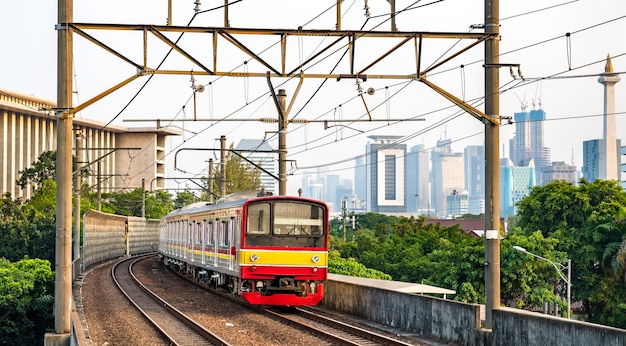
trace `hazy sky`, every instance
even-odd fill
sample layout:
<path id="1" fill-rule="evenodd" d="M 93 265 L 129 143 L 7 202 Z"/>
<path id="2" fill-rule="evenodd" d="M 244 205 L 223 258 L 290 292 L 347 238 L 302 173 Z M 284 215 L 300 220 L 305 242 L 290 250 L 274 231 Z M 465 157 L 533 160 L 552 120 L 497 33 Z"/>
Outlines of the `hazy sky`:
<path id="1" fill-rule="evenodd" d="M 589 0 L 567 1 L 540 0 L 512 1 L 500 0 L 501 63 L 519 64 L 524 80 L 512 77 L 507 67 L 500 70 L 500 114 L 511 117 L 525 102 L 529 110 L 540 107 L 546 111 L 545 146 L 552 148 L 552 161 L 573 161 L 580 168 L 582 161 L 582 141 L 602 136 L 603 89 L 597 80 L 604 67 L 607 54 L 611 55 L 615 72 L 626 72 L 626 0 Z M 310 78 L 305 80 L 289 116 L 299 119 L 351 119 L 367 119 L 366 105 L 373 119 L 390 119 L 423 117 L 426 121 L 395 124 L 385 122 L 357 123 L 325 129 L 322 123 L 290 124 L 287 138 L 289 157 L 300 167 L 289 179 L 289 194 L 295 194 L 305 167 L 322 169 L 352 178 L 353 157 L 364 153 L 367 137 L 376 134 L 405 135 L 408 147 L 423 143 L 428 149 L 445 136 L 453 140 L 453 149 L 461 152 L 466 145 L 483 144 L 483 125 L 469 114 L 464 114 L 422 83 L 415 81 L 369 79 L 361 83 L 362 89 L 375 88 L 375 95 L 364 95 L 365 103 L 360 98 L 354 80 L 323 80 Z M 34 0 L 30 1 L 3 1 L 0 7 L 0 26 L 2 41 L 0 88 L 56 101 L 57 2 Z M 155 126 L 155 123 L 129 123 L 122 120 L 193 118 L 194 109 L 189 76 L 155 76 L 131 103 L 133 97 L 148 79 L 142 77 L 81 112 L 78 116 L 128 126 Z M 196 113 L 199 118 L 276 118 L 276 112 L 265 78 L 222 78 L 199 76 L 196 83 L 206 86 L 204 92 L 197 94 Z M 230 6 L 230 25 L 237 28 L 332 29 L 335 23 L 335 9 L 324 13 L 336 0 L 314 1 L 244 0 Z M 396 15 L 399 31 L 470 32 L 470 26 L 483 23 L 484 0 L 398 1 L 395 10 L 416 7 Z M 79 104 L 133 75 L 135 69 L 74 34 L 74 103 Z M 74 23 L 166 24 L 167 1 L 78 1 L 74 2 Z M 483 84 L 483 46 L 479 45 L 429 74 L 428 79 L 482 110 Z M 263 138 L 266 132 L 277 131 L 277 125 L 254 122 L 198 123 L 185 123 L 185 136 L 173 140 L 172 151 L 181 148 L 219 148 L 219 136 L 225 135 L 229 144 L 244 138 Z M 352 1 L 343 1 L 342 30 L 389 30 L 389 6 L 386 0 Z M 223 26 L 223 12 L 219 10 L 193 15 L 194 0 L 174 0 L 173 24 L 197 26 Z M 140 63 L 143 49 L 140 33 L 89 31 L 93 36 Z M 428 66 L 466 46 L 470 41 L 438 40 L 426 42 L 422 48 L 422 66 Z M 288 63 L 293 64 L 310 56 L 330 40 L 290 39 Z M 180 41 L 186 50 L 208 63 L 212 60 L 211 36 L 188 34 Z M 400 73 L 415 67 L 415 61 L 410 48 L 387 59 L 374 72 L 382 74 Z M 244 72 L 258 67 L 244 64 L 245 57 L 220 42 L 218 53 L 220 69 Z M 199 175 L 206 167 L 210 152 L 186 152 L 178 156 L 179 169 Z M 616 85 L 617 137 L 626 142 L 626 84 L 626 79 Z M 357 64 L 367 64 L 364 60 L 386 50 L 398 41 L 380 40 L 376 41 L 357 41 Z M 241 39 L 258 52 L 269 46 L 262 58 L 275 61 L 279 51 L 275 38 Z M 156 40 L 150 38 L 148 65 L 153 68 L 159 65 L 168 50 Z M 316 67 L 319 73 L 329 73 L 335 64 L 346 71 L 347 59 L 340 60 L 343 49 L 330 56 Z M 164 68 L 184 70 L 194 68 L 172 53 L 163 64 Z M 501 127 L 501 156 L 508 156 L 508 141 L 513 135 L 514 125 Z M 274 78 L 272 84 L 286 89 L 290 103 L 298 82 Z M 222 5 L 223 1 L 204 1 L 200 7 L 204 11 Z M 173 169 L 173 154 L 169 154 L 168 165 Z M 365 4 L 369 6 L 370 19 L 365 16 Z M 182 176 L 183 172 L 170 172 L 169 176 Z M 167 35 L 173 41 L 178 35 Z"/>

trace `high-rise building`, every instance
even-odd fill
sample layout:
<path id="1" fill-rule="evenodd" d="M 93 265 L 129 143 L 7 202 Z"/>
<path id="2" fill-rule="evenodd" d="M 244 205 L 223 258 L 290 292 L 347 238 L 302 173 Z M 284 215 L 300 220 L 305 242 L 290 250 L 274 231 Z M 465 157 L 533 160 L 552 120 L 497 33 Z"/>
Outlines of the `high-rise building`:
<path id="1" fill-rule="evenodd" d="M 476 214 L 477 215 L 485 212 L 485 170 L 484 146 L 476 145 L 466 146 L 464 150 L 465 187 L 468 193 L 468 209 L 466 213 Z"/>
<path id="2" fill-rule="evenodd" d="M 324 200 L 324 182 L 318 173 L 314 173 L 308 172 L 303 175 L 302 180 L 302 197 L 320 200 Z"/>
<path id="3" fill-rule="evenodd" d="M 341 201 L 349 197 L 351 204 L 353 199 L 356 200 L 353 196 L 352 181 L 348 179 L 343 178 L 339 175 L 329 175 L 331 174 L 325 176 L 325 188 L 326 186 L 325 200 L 333 212 L 334 211 L 341 211 Z"/>
<path id="4" fill-rule="evenodd" d="M 432 150 L 431 155 L 432 166 L 431 171 L 431 203 L 433 207 L 435 215 L 439 217 L 446 217 L 448 208 L 447 205 L 447 196 L 452 195 L 454 191 L 460 192 L 465 190 L 464 162 L 462 153 L 452 153 L 451 139 L 446 139 L 437 141 L 437 147 Z"/>
<path id="5" fill-rule="evenodd" d="M 455 190 L 453 190 L 452 194 L 446 196 L 447 204 L 447 216 L 453 218 L 457 218 L 464 215 L 469 213 L 469 195 L 467 191 L 460 192 Z"/>
<path id="6" fill-rule="evenodd" d="M 511 160 L 507 158 L 500 159 L 500 215 L 504 218 L 516 214 L 516 204 L 530 193 L 533 187 L 536 186 L 534 160 L 530 159 L 525 166 L 515 166 Z"/>
<path id="7" fill-rule="evenodd" d="M 605 165 L 604 160 L 605 155 L 604 152 L 605 148 L 603 139 L 595 139 L 591 140 L 583 141 L 583 158 L 582 175 L 587 181 L 592 182 L 598 179 L 605 179 L 602 175 L 602 167 Z M 621 161 L 621 156 L 617 155 L 614 161 L 616 171 L 620 171 Z M 621 140 L 616 139 L 615 144 L 615 153 L 619 152 L 621 147 Z"/>
<path id="8" fill-rule="evenodd" d="M 378 212 L 403 213 L 407 211 L 406 202 L 406 144 L 397 144 L 397 141 L 403 136 L 383 135 L 367 136 L 374 141 L 366 144 L 366 178 L 367 194 L 366 201 L 367 211 Z"/>
<path id="9" fill-rule="evenodd" d="M 546 183 L 540 179 L 540 173 L 543 167 L 549 167 L 551 164 L 551 152 L 550 148 L 544 146 L 544 122 L 546 118 L 545 110 L 539 109 L 537 110 L 531 110 L 529 114 L 530 130 L 530 156 L 534 161 L 536 171 L 535 176 L 539 177 L 538 184 L 542 185 Z M 542 107 L 540 103 L 538 107 Z"/>
<path id="10" fill-rule="evenodd" d="M 407 211 L 420 213 L 420 210 L 428 210 L 430 206 L 429 200 L 430 196 L 429 179 L 429 152 L 425 149 L 423 143 L 412 147 L 407 155 Z"/>
<path id="11" fill-rule="evenodd" d="M 616 134 L 615 103 L 615 84 L 621 80 L 618 74 L 614 73 L 610 56 L 607 56 L 607 60 L 605 66 L 605 72 L 599 77 L 598 82 L 604 86 L 604 105 L 603 128 L 603 148 L 600 152 L 601 157 L 600 174 L 601 179 L 610 180 L 620 180 L 620 168 L 618 163 L 620 148 L 613 145 L 617 141 Z"/>
<path id="12" fill-rule="evenodd" d="M 276 171 L 276 166 L 277 154 L 273 152 L 272 146 L 266 141 L 262 139 L 242 139 L 235 148 L 235 150 L 247 151 L 242 153 L 242 155 L 263 169 L 260 174 L 261 185 L 267 192 L 271 192 L 272 194 L 276 194 L 276 186 L 277 180 L 272 175 L 277 176 Z"/>
<path id="13" fill-rule="evenodd" d="M 603 147 L 601 139 L 596 139 L 592 140 L 588 140 L 583 142 L 583 164 L 581 169 L 583 177 L 588 181 L 592 182 L 600 178 L 601 151 Z"/>
<path id="14" fill-rule="evenodd" d="M 530 114 L 525 111 L 525 106 L 522 107 L 522 112 L 518 112 L 514 113 L 513 118 L 515 126 L 515 136 L 510 140 L 509 151 L 509 157 L 514 165 L 520 165 L 525 160 L 530 157 L 530 125 L 529 120 Z"/>
<path id="15" fill-rule="evenodd" d="M 325 202 L 329 204 L 330 209 L 333 211 L 340 211 L 341 207 L 340 203 L 337 202 L 341 196 L 337 196 L 337 189 L 340 185 L 341 180 L 341 176 L 337 175 L 325 175 Z"/>
<path id="16" fill-rule="evenodd" d="M 562 161 L 558 162 L 552 162 L 551 166 L 546 166 L 542 167 L 541 172 L 542 178 L 541 180 L 545 183 L 555 180 L 563 180 L 572 184 L 576 184 L 578 180 L 578 174 L 577 167 L 572 164 L 567 164 Z"/>
<path id="17" fill-rule="evenodd" d="M 367 171 L 364 156 L 360 156 L 355 158 L 354 178 L 354 193 L 361 204 L 357 207 L 360 209 L 366 209 L 367 206 L 365 205 L 367 196 L 367 178 L 366 180 Z"/>
<path id="18" fill-rule="evenodd" d="M 620 149 L 620 162 L 626 162 L 626 146 L 622 146 Z M 620 174 L 621 175 L 623 176 L 624 173 L 626 173 L 626 163 L 622 163 L 621 165 Z M 626 189 L 626 179 L 623 179 L 622 177 L 621 184 L 624 189 Z"/>
<path id="19" fill-rule="evenodd" d="M 541 104 L 539 103 L 539 109 L 534 109 L 529 112 L 525 112 L 525 106 L 522 107 L 522 112 L 514 113 L 515 128 L 516 130 L 514 138 L 510 142 L 510 159 L 515 166 L 524 166 L 531 159 L 533 159 L 536 171 L 535 176 L 539 179 L 542 167 L 551 166 L 550 148 L 544 147 L 543 125 L 546 118 L 546 112 L 541 109 Z M 537 184 L 541 185 L 545 183 L 538 179 Z"/>

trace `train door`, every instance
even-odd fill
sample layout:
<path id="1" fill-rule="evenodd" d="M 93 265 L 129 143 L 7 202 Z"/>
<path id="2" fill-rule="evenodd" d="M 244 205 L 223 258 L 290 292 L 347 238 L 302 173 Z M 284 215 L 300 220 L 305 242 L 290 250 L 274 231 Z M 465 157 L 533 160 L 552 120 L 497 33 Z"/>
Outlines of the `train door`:
<path id="1" fill-rule="evenodd" d="M 205 221 L 206 234 L 207 242 L 205 250 L 207 259 L 206 260 L 206 264 L 210 265 L 214 265 L 214 259 L 216 254 L 214 247 L 214 238 L 215 240 L 214 231 L 214 221 Z"/>
<path id="2" fill-rule="evenodd" d="M 168 223 L 168 254 L 170 255 L 174 255 L 175 247 L 175 232 L 174 234 L 175 228 L 175 222 L 170 222 L 172 223 Z"/>
<path id="3" fill-rule="evenodd" d="M 182 238 L 183 258 L 186 259 L 188 258 L 188 254 L 187 250 L 188 244 L 188 222 L 185 220 L 183 220 L 182 224 L 183 230 L 182 234 L 183 236 Z"/>
<path id="4" fill-rule="evenodd" d="M 203 220 L 201 224 L 201 262 L 203 265 L 206 264 L 206 256 L 207 240 L 208 242 L 207 235 L 206 220 Z"/>
<path id="5" fill-rule="evenodd" d="M 180 220 L 176 222 L 176 238 L 175 242 L 176 246 L 176 253 L 179 258 L 181 258 L 183 254 L 182 253 L 182 243 L 183 245 L 182 236 L 182 220 L 181 222 Z"/>
<path id="6" fill-rule="evenodd" d="M 218 223 L 218 251 L 221 255 L 218 264 L 221 268 L 227 268 L 228 264 L 228 259 L 224 256 L 227 255 L 228 244 L 227 231 L 227 220 L 217 220 L 216 223 Z"/>
<path id="7" fill-rule="evenodd" d="M 197 238 L 196 231 L 196 222 L 195 220 L 189 223 L 189 235 L 191 236 L 189 240 L 189 248 L 191 249 L 190 258 L 193 263 L 196 259 L 196 236 Z"/>
<path id="8" fill-rule="evenodd" d="M 172 233 L 173 224 L 171 222 L 167 222 L 165 226 L 166 236 L 166 252 L 168 255 L 172 255 L 172 248 L 173 250 L 172 241 L 173 238 Z"/>
<path id="9" fill-rule="evenodd" d="M 179 253 L 179 257 L 182 258 L 184 257 L 184 222 L 185 221 L 181 220 L 179 222 L 178 228 L 179 227 L 178 231 L 178 235 Z"/>
<path id="10" fill-rule="evenodd" d="M 219 262 L 219 237 L 218 239 L 219 230 L 220 226 L 219 219 L 215 219 L 215 222 L 212 223 L 213 227 L 212 226 L 213 240 L 213 265 L 218 268 Z"/>
<path id="11" fill-rule="evenodd" d="M 177 254 L 180 259 L 183 255 L 182 250 L 183 241 L 182 226 L 182 221 L 178 220 L 180 221 L 177 221 L 176 230 L 176 240 L 177 250 Z"/>
<path id="12" fill-rule="evenodd" d="M 200 221 L 194 221 L 195 230 L 194 231 L 195 240 L 194 247 L 194 257 L 196 261 L 201 262 L 202 252 L 202 226 Z"/>
<path id="13" fill-rule="evenodd" d="M 234 231 L 234 223 L 235 225 L 234 217 L 232 217 L 228 220 L 227 225 L 227 236 L 228 242 L 227 240 L 228 262 L 228 268 L 232 271 L 234 266 L 236 249 L 234 245 L 235 244 L 233 240 L 235 232 Z"/>

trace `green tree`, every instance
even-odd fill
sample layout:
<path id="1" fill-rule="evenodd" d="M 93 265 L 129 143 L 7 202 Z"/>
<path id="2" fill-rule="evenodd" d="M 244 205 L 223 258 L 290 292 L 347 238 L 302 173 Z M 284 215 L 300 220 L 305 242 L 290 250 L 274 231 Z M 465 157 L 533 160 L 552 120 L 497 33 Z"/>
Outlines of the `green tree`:
<path id="1" fill-rule="evenodd" d="M 226 157 L 225 167 L 226 183 L 225 181 L 227 195 L 233 193 L 259 190 L 261 187 L 260 175 L 261 171 L 257 168 L 244 161 L 241 157 L 229 151 Z M 213 173 L 212 180 L 212 190 L 214 195 L 219 195 L 222 178 L 220 169 L 216 169 Z M 206 177 L 204 186 L 208 186 L 208 179 Z M 232 143 L 229 147 L 232 151 L 234 147 Z M 202 198 L 206 199 L 207 195 Z"/>
<path id="2" fill-rule="evenodd" d="M 369 268 L 358 262 L 353 258 L 342 258 L 338 251 L 330 251 L 328 262 L 328 269 L 330 273 L 359 277 L 386 280 L 391 280 L 391 276 L 382 272 Z"/>
<path id="3" fill-rule="evenodd" d="M 462 231 L 458 226 L 448 227 L 425 223 L 425 219 L 388 216 L 369 212 L 359 217 L 363 228 L 359 229 L 353 242 L 345 242 L 336 236 L 330 238 L 330 248 L 339 251 L 342 258 L 351 258 L 367 267 L 389 274 L 395 280 L 429 284 L 452 289 L 457 292 L 453 299 L 464 302 L 477 303 L 484 303 L 484 238 L 477 238 Z M 544 238 L 540 231 L 527 235 L 518 230 L 510 233 L 501 242 L 501 295 L 505 305 L 518 307 L 541 306 L 543 302 L 557 302 L 565 306 L 557 296 L 562 293 L 557 288 L 563 287 L 558 274 L 549 263 L 525 257 L 529 256 L 512 249 L 514 245 L 525 247 L 531 251 L 536 250 L 556 261 L 562 261 L 567 255 L 554 249 L 558 241 L 553 238 Z M 340 227 L 336 222 L 332 227 Z"/>
<path id="4" fill-rule="evenodd" d="M 423 218 L 395 217 L 372 213 L 368 213 L 359 217 L 362 226 L 367 228 L 357 230 L 354 242 L 348 243 L 331 241 L 331 245 L 336 246 L 344 257 L 352 257 L 367 267 L 387 273 L 397 281 L 421 282 L 453 289 L 460 293 L 455 299 L 466 301 L 477 299 L 474 303 L 481 302 L 484 296 L 484 240 L 470 236 L 457 227 L 442 228 L 437 225 L 426 225 Z"/>
<path id="5" fill-rule="evenodd" d="M 20 177 L 16 182 L 19 187 L 24 188 L 30 184 L 33 184 L 35 190 L 42 186 L 44 180 L 50 179 L 54 180 L 56 175 L 56 151 L 46 151 L 41 154 L 35 162 L 33 162 L 32 166 L 18 173 Z"/>
<path id="6" fill-rule="evenodd" d="M 1 213 L 0 218 L 0 252 L 2 256 L 12 261 L 16 261 L 27 253 L 26 247 L 26 243 L 24 238 L 28 236 L 28 232 L 25 232 L 26 219 L 21 206 L 21 201 L 12 199 L 9 193 L 6 193 L 0 201 L 0 207 Z"/>
<path id="7" fill-rule="evenodd" d="M 626 290 L 623 280 L 615 280 L 612 269 L 602 260 L 608 244 L 622 242 L 624 230 L 616 227 L 600 227 L 618 218 L 626 203 L 626 191 L 615 181 L 597 180 L 591 184 L 582 178 L 578 186 L 561 181 L 554 181 L 546 185 L 534 188 L 529 195 L 518 204 L 518 225 L 526 235 L 539 230 L 543 236 L 558 239 L 555 250 L 567 253 L 567 258 L 572 260 L 573 271 L 572 276 L 572 299 L 582 301 L 587 315 L 587 321 L 607 324 L 610 319 L 615 324 L 615 319 L 608 318 L 609 311 L 613 311 L 618 301 L 607 301 L 608 294 Z M 620 281 L 622 286 L 615 286 Z M 619 326 L 625 327 L 626 323 Z"/>
<path id="8" fill-rule="evenodd" d="M 558 303 L 565 315 L 567 305 L 560 297 L 566 297 L 566 286 L 552 264 L 544 260 L 538 259 L 528 254 L 515 250 L 512 246 L 519 246 L 532 253 L 539 255 L 556 263 L 565 263 L 566 254 L 555 250 L 558 240 L 553 238 L 544 238 L 540 230 L 527 235 L 519 228 L 513 228 L 501 242 L 501 298 L 505 305 L 518 308 L 522 308 L 542 306 L 544 302 Z"/>
<path id="9" fill-rule="evenodd" d="M 178 209 L 195 202 L 199 199 L 198 198 L 197 196 L 191 192 L 187 191 L 181 191 L 177 193 L 173 203 L 173 207 L 174 209 Z"/>
<path id="10" fill-rule="evenodd" d="M 116 192 L 103 194 L 102 210 L 113 214 L 138 217 L 142 216 L 143 200 L 143 194 L 142 189 L 138 188 L 128 192 Z M 159 219 L 173 210 L 172 196 L 164 190 L 158 190 L 154 191 L 145 191 L 145 217 L 149 219 Z"/>
<path id="11" fill-rule="evenodd" d="M 13 200 L 8 193 L 0 200 L 0 254 L 10 261 L 16 261 L 26 256 L 44 259 L 53 263 L 56 226 L 56 203 L 55 199 L 56 193 L 56 185 L 54 180 L 47 179 L 43 183 L 43 187 L 37 190 L 29 203 L 23 204 L 19 199 Z"/>
<path id="12" fill-rule="evenodd" d="M 613 269 L 615 276 L 626 281 L 626 212 L 623 212 L 615 221 L 598 226 L 603 229 L 602 233 L 612 233 L 614 232 L 622 234 L 622 241 L 610 243 L 606 246 L 603 256 L 603 263 L 610 266 Z"/>
<path id="13" fill-rule="evenodd" d="M 54 321 L 53 310 L 54 284 L 55 278 L 48 261 L 39 259 L 30 259 L 27 257 L 13 264 L 6 259 L 0 257 L 0 345 L 42 345 L 44 338 L 44 333 L 52 330 Z"/>

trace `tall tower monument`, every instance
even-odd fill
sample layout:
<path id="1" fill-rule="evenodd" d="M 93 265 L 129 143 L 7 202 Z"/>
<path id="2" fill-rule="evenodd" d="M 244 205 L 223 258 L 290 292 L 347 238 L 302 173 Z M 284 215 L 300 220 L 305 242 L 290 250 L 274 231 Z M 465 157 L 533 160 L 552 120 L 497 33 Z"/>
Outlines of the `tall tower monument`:
<path id="1" fill-rule="evenodd" d="M 614 73 L 610 55 L 607 56 L 605 68 L 605 72 L 599 77 L 598 82 L 604 85 L 604 89 L 603 144 L 604 148 L 601 152 L 600 163 L 600 178 L 608 180 L 619 180 L 618 172 L 616 136 L 615 101 L 615 86 L 621 79 L 618 75 Z"/>

